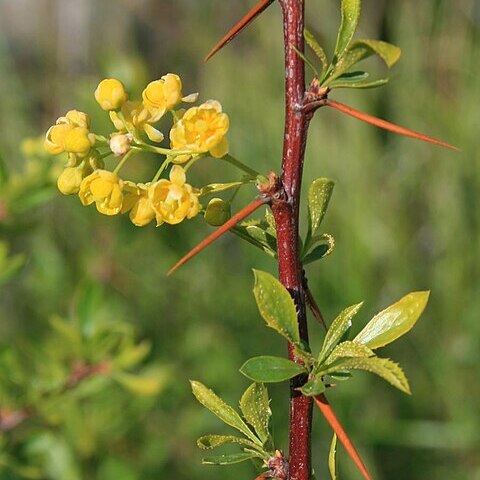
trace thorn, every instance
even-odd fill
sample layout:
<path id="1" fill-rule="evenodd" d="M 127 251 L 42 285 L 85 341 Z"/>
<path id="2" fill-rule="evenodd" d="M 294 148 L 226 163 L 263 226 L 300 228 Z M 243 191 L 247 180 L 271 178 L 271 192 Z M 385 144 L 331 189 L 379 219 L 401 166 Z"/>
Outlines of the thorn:
<path id="1" fill-rule="evenodd" d="M 204 61 L 206 62 L 243 30 L 275 0 L 262 0 L 254 7 L 221 39 L 210 52 L 205 58 Z"/>
<path id="2" fill-rule="evenodd" d="M 252 202 L 230 218 L 227 222 L 206 238 L 176 263 L 166 274 L 169 276 L 174 273 L 177 269 L 212 243 L 221 236 L 232 228 L 239 222 L 241 221 L 267 202 L 267 198 L 261 197 Z"/>
<path id="3" fill-rule="evenodd" d="M 406 136 L 448 148 L 455 151 L 460 151 L 459 148 L 438 140 L 405 128 L 381 119 L 359 111 L 353 108 L 332 100 L 326 99 L 323 104 L 334 108 L 353 117 L 370 124 L 398 134 Z"/>
<path id="4" fill-rule="evenodd" d="M 308 280 L 306 277 L 304 269 L 303 272 L 303 286 L 307 305 L 310 309 L 314 317 L 327 333 L 328 328 L 318 305 L 308 285 Z"/>
<path id="5" fill-rule="evenodd" d="M 336 434 L 338 438 L 355 464 L 366 480 L 373 480 L 349 437 L 343 428 L 324 394 L 313 398 L 317 406 L 324 416 Z"/>

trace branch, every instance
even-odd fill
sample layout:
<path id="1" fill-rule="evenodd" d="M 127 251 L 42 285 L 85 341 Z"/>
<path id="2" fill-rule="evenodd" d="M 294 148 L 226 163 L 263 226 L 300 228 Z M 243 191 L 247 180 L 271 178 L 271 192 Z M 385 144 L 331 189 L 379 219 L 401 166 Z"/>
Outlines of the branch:
<path id="1" fill-rule="evenodd" d="M 204 61 L 207 62 L 211 58 L 222 48 L 232 40 L 258 16 L 275 0 L 261 0 L 258 4 L 243 17 L 214 47 L 205 58 Z"/>

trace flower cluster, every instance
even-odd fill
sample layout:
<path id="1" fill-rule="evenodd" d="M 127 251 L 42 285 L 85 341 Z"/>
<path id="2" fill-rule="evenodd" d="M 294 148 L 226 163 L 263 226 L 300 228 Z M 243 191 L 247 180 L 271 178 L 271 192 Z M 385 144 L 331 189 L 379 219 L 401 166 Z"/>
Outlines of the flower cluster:
<path id="1" fill-rule="evenodd" d="M 45 148 L 51 155 L 66 154 L 67 162 L 57 181 L 58 188 L 64 195 L 77 194 L 84 206 L 94 204 L 99 212 L 106 215 L 128 214 L 134 225 L 145 226 L 155 219 L 157 226 L 167 223 L 174 225 L 198 215 L 202 210 L 199 198 L 202 190 L 192 187 L 186 180 L 186 171 L 199 159 L 208 156 L 221 159 L 227 155 L 229 146 L 226 137 L 229 127 L 229 118 L 222 110 L 220 103 L 212 100 L 187 109 L 181 108 L 181 103 L 195 103 L 199 94 L 183 95 L 180 76 L 170 73 L 148 84 L 142 94 L 142 100 L 130 100 L 123 84 L 117 79 L 105 79 L 97 86 L 94 96 L 101 108 L 108 112 L 115 129 L 108 137 L 91 132 L 91 118 L 85 113 L 73 109 L 60 118 L 46 133 Z M 120 178 L 119 171 L 130 158 L 142 152 L 157 154 L 161 158 L 156 175 L 144 184 Z M 169 113 L 172 121 L 169 136 L 170 144 L 167 148 L 160 145 L 165 139 L 165 135 L 154 125 Z M 114 164 L 110 170 L 105 164 L 113 160 Z"/>

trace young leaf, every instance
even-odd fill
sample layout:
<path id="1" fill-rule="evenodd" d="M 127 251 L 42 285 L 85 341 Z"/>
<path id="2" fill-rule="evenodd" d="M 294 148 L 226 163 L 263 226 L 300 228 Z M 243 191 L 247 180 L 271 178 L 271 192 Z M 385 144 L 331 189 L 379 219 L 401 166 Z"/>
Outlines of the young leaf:
<path id="1" fill-rule="evenodd" d="M 332 235 L 326 234 L 321 234 L 323 235 L 318 235 L 311 238 L 308 246 L 306 243 L 305 247 L 309 248 L 309 246 L 314 245 L 318 242 L 326 242 L 326 244 L 319 245 L 309 252 L 310 253 L 305 254 L 306 250 L 304 248 L 304 252 L 302 255 L 302 264 L 306 265 L 329 255 L 334 251 L 335 247 L 335 239 Z"/>
<path id="2" fill-rule="evenodd" d="M 406 377 L 399 365 L 388 359 L 381 358 L 374 356 L 375 357 L 363 358 L 350 358 L 340 362 L 334 367 L 324 370 L 324 373 L 334 372 L 337 370 L 364 370 L 375 374 L 381 377 L 395 387 L 405 393 L 410 394 L 410 388 Z"/>
<path id="3" fill-rule="evenodd" d="M 308 396 L 315 396 L 319 395 L 324 392 L 326 388 L 322 380 L 322 375 L 316 375 L 299 389 L 303 395 Z"/>
<path id="4" fill-rule="evenodd" d="M 361 332 L 355 337 L 354 341 L 366 345 L 372 350 L 386 345 L 392 342 L 409 331 L 415 324 L 424 310 L 428 301 L 429 295 L 429 291 L 419 291 L 410 293 L 391 306 L 374 316 Z"/>
<path id="5" fill-rule="evenodd" d="M 326 54 L 324 50 L 317 41 L 312 33 L 305 29 L 304 32 L 304 36 L 305 40 L 308 45 L 313 51 L 319 59 L 322 65 L 322 71 L 326 71 L 328 67 L 328 60 Z"/>
<path id="6" fill-rule="evenodd" d="M 363 302 L 349 307 L 341 312 L 337 318 L 332 323 L 327 333 L 321 350 L 318 359 L 318 364 L 321 365 L 330 354 L 334 348 L 351 326 L 352 322 L 352 318 L 356 315 L 363 304 Z"/>
<path id="7" fill-rule="evenodd" d="M 300 340 L 297 318 L 296 308 L 294 302 L 286 288 L 274 277 L 268 273 L 254 269 L 255 280 L 254 293 L 260 313 L 269 327 L 275 330 L 289 341 L 298 344 Z"/>
<path id="8" fill-rule="evenodd" d="M 281 357 L 269 356 L 260 356 L 248 359 L 240 369 L 240 372 L 248 378 L 256 382 L 267 383 L 274 383 L 288 380 L 298 375 L 306 372 L 305 368 L 301 365 L 287 359 Z"/>
<path id="9" fill-rule="evenodd" d="M 219 465 L 229 465 L 238 463 L 255 458 L 259 458 L 261 456 L 253 453 L 238 453 L 236 454 L 227 454 L 216 456 L 207 457 L 202 459 L 202 464 Z"/>
<path id="10" fill-rule="evenodd" d="M 362 358 L 370 357 L 375 355 L 371 349 L 364 345 L 355 341 L 346 341 L 337 345 L 332 352 L 328 357 L 325 362 L 327 364 L 331 364 L 340 358 Z"/>
<path id="11" fill-rule="evenodd" d="M 354 42 L 353 42 L 322 84 L 322 86 L 330 85 L 333 81 L 343 75 L 352 67 L 361 61 L 376 54 L 384 61 L 388 68 L 391 68 L 399 59 L 401 55 L 401 48 L 386 42 L 373 40 L 359 40 Z"/>
<path id="12" fill-rule="evenodd" d="M 216 183 L 207 185 L 203 187 L 200 191 L 200 196 L 207 195 L 224 191 L 233 188 L 240 186 L 245 184 L 245 182 L 239 181 L 238 182 L 222 183 Z"/>
<path id="13" fill-rule="evenodd" d="M 230 406 L 228 405 L 211 390 L 201 383 L 197 381 L 190 381 L 193 394 L 201 404 L 212 412 L 221 420 L 228 425 L 240 431 L 256 444 L 260 443 L 259 441 L 250 429 L 241 418 L 239 414 Z"/>
<path id="14" fill-rule="evenodd" d="M 383 79 L 373 80 L 375 81 L 346 82 L 340 79 L 334 80 L 330 85 L 330 89 L 339 88 L 365 89 L 371 89 L 381 87 L 389 82 L 389 78 L 381 78 Z"/>
<path id="15" fill-rule="evenodd" d="M 113 378 L 125 388 L 135 394 L 141 396 L 154 396 L 158 394 L 167 381 L 167 372 L 161 372 L 157 375 L 148 374 L 142 375 L 135 375 L 123 372 L 118 372 L 113 375 Z"/>
<path id="16" fill-rule="evenodd" d="M 326 213 L 330 201 L 334 186 L 334 182 L 327 178 L 317 178 L 311 185 L 308 194 L 309 229 L 312 236 L 316 235 L 317 231 L 321 224 Z"/>
<path id="17" fill-rule="evenodd" d="M 253 426 L 255 431 L 262 442 L 265 443 L 269 436 L 268 425 L 269 427 L 269 420 L 272 413 L 269 404 L 269 400 L 267 388 L 261 383 L 254 383 L 249 386 L 242 396 L 240 402 L 240 407 L 243 415 L 249 424 Z"/>
<path id="18" fill-rule="evenodd" d="M 334 57 L 334 63 L 341 59 L 344 53 L 350 44 L 359 22 L 361 10 L 361 0 L 342 0 L 341 11 L 342 16 L 341 25 L 338 34 Z"/>
<path id="19" fill-rule="evenodd" d="M 336 456 L 337 440 L 337 436 L 338 435 L 334 434 L 332 440 L 329 453 L 329 469 L 331 477 L 332 480 L 337 480 L 336 469 Z"/>
<path id="20" fill-rule="evenodd" d="M 258 448 L 258 445 L 246 439 L 234 436 L 228 435 L 218 435 L 213 434 L 200 437 L 197 441 L 197 446 L 202 449 L 207 450 L 212 450 L 221 446 L 228 443 L 232 443 L 244 445 L 248 446 L 255 449 Z"/>

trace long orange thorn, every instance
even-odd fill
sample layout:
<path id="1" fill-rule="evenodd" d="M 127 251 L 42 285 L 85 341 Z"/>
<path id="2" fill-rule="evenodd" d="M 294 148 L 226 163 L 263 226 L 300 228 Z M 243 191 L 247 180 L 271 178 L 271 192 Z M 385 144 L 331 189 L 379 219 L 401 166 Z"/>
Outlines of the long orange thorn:
<path id="1" fill-rule="evenodd" d="M 349 115 L 360 120 L 383 129 L 402 135 L 410 137 L 427 142 L 451 149 L 452 150 L 459 151 L 460 149 L 447 143 L 441 141 L 394 124 L 362 112 L 338 102 L 328 99 L 323 100 L 323 104 L 329 106 Z"/>
<path id="2" fill-rule="evenodd" d="M 205 58 L 204 61 L 206 62 L 243 30 L 275 0 L 262 0 L 254 7 L 221 39 L 210 52 Z"/>
<path id="3" fill-rule="evenodd" d="M 261 197 L 246 206 L 240 211 L 234 215 L 224 224 L 195 247 L 175 264 L 167 273 L 168 276 L 174 273 L 177 269 L 203 250 L 225 233 L 256 210 L 267 202 L 266 198 Z"/>
<path id="4" fill-rule="evenodd" d="M 357 451 L 352 442 L 343 428 L 324 394 L 318 396 L 313 398 L 317 406 L 336 434 L 338 438 L 343 445 L 349 455 L 366 480 L 372 480 L 372 479 Z"/>

